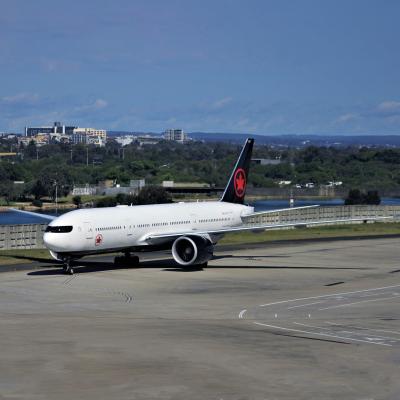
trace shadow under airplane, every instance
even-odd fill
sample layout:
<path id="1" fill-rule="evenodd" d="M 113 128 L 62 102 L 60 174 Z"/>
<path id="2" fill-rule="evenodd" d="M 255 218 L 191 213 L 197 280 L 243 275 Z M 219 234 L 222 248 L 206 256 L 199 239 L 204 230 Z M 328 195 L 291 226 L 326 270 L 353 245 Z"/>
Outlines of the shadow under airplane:
<path id="1" fill-rule="evenodd" d="M 114 265 L 112 261 L 103 261 L 77 260 L 72 263 L 75 273 L 82 273 L 99 272 L 116 270 L 139 269 L 151 269 L 149 268 L 160 269 L 169 272 L 198 272 L 207 269 L 248 269 L 250 270 L 267 269 L 320 270 L 364 270 L 369 269 L 364 267 L 331 267 L 327 268 L 322 266 L 301 266 L 301 267 L 285 265 L 281 266 L 271 265 L 244 265 L 226 265 L 222 266 L 214 265 L 210 265 L 204 268 L 196 266 L 186 267 L 182 267 L 170 258 L 154 260 L 142 260 L 138 266 L 128 266 Z M 28 275 L 38 276 L 43 275 L 51 275 L 64 274 L 61 264 L 53 260 L 44 260 L 44 263 L 53 265 L 51 269 L 42 269 L 29 272 Z M 241 259 L 244 257 L 238 257 L 231 255 L 214 257 L 214 259 Z"/>

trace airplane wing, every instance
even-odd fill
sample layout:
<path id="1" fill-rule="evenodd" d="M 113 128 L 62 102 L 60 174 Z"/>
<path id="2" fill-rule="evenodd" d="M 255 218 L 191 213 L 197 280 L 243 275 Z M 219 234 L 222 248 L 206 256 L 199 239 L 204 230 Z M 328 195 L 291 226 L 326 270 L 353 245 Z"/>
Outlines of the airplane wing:
<path id="1" fill-rule="evenodd" d="M 44 219 L 50 222 L 56 218 L 58 217 L 54 216 L 46 214 L 41 214 L 39 213 L 22 210 L 17 209 L 13 208 L 8 208 L 12 211 L 27 215 L 29 215 Z"/>
<path id="2" fill-rule="evenodd" d="M 268 214 L 279 212 L 282 212 L 296 210 L 312 208 L 320 207 L 320 205 L 309 205 L 307 206 L 303 206 L 288 208 L 280 209 L 276 209 L 265 211 L 256 212 L 249 214 L 243 215 L 242 219 L 243 218 L 247 218 L 263 214 L 263 215 Z"/>
<path id="3" fill-rule="evenodd" d="M 156 244 L 160 242 L 165 242 L 166 238 L 172 240 L 181 236 L 191 236 L 222 235 L 228 233 L 247 231 L 255 232 L 290 227 L 299 227 L 321 225 L 332 223 L 337 223 L 373 221 L 393 218 L 391 217 L 360 217 L 358 218 L 334 219 L 310 221 L 300 221 L 288 223 L 277 224 L 251 225 L 244 225 L 213 230 L 201 231 L 203 230 L 196 230 L 168 233 L 163 233 L 159 234 L 155 233 L 146 235 L 142 241 L 152 244 Z"/>

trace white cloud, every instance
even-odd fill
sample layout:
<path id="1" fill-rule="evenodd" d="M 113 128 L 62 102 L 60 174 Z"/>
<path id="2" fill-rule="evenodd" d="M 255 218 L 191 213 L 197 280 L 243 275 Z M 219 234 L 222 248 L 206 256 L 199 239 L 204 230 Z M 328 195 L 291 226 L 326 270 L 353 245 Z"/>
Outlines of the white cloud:
<path id="1" fill-rule="evenodd" d="M 228 96 L 229 97 L 225 97 L 218 100 L 213 103 L 212 102 L 211 108 L 214 109 L 219 109 L 223 108 L 228 104 L 232 102 L 233 98 Z"/>
<path id="2" fill-rule="evenodd" d="M 56 59 L 49 59 L 45 58 L 40 60 L 40 65 L 44 71 L 51 73 L 56 72 L 74 72 L 79 70 L 80 69 L 80 65 L 77 61 L 73 61 Z"/>
<path id="3" fill-rule="evenodd" d="M 97 109 L 101 109 L 106 107 L 108 106 L 108 102 L 106 100 L 102 99 L 96 99 L 96 100 L 93 105 L 93 108 Z"/>
<path id="4" fill-rule="evenodd" d="M 87 112 L 95 111 L 103 109 L 107 107 L 108 106 L 108 102 L 103 99 L 99 98 L 94 101 L 89 103 L 90 104 L 84 104 L 76 107 L 72 110 L 72 114 L 76 113 Z"/>
<path id="5" fill-rule="evenodd" d="M 347 113 L 338 117 L 335 121 L 337 123 L 347 123 L 355 120 L 359 118 L 359 115 L 355 113 Z"/>
<path id="6" fill-rule="evenodd" d="M 384 101 L 377 106 L 377 110 L 385 112 L 394 113 L 400 113 L 400 102 L 394 101 Z"/>
<path id="7" fill-rule="evenodd" d="M 373 109 L 372 115 L 376 117 L 379 117 L 387 119 L 391 119 L 394 117 L 400 117 L 400 102 L 396 101 L 384 101 L 377 105 L 377 106 L 374 111 Z"/>
<path id="8" fill-rule="evenodd" d="M 13 105 L 34 104 L 38 102 L 39 98 L 40 97 L 36 94 L 28 93 L 26 92 L 22 92 L 24 93 L 19 93 L 15 95 L 11 96 L 6 96 L 1 99 L 3 103 Z"/>

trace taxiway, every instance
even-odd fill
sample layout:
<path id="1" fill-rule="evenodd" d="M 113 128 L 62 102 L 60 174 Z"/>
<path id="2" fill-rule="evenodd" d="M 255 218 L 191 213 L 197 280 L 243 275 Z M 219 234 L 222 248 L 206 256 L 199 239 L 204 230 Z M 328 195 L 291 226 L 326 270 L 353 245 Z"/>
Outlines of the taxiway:
<path id="1" fill-rule="evenodd" d="M 72 398 L 123 399 L 398 399 L 400 395 L 400 252 L 397 239 L 390 238 L 255 246 L 238 250 L 219 250 L 207 269 L 183 271 L 162 253 L 144 260 L 139 268 L 116 269 L 107 257 L 86 260 L 73 276 L 65 276 L 50 263 L 37 270 L 0 273 L 0 399 L 68 399 Z"/>

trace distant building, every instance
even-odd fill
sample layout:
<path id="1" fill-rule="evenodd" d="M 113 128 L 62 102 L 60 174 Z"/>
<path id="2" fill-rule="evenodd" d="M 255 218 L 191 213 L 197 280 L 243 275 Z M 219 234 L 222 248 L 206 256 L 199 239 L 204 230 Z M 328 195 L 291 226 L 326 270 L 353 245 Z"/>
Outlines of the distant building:
<path id="1" fill-rule="evenodd" d="M 32 142 L 38 147 L 49 144 L 50 140 L 50 135 L 41 133 L 31 137 L 23 136 L 18 138 L 18 144 L 22 144 L 25 146 L 29 145 Z"/>
<path id="2" fill-rule="evenodd" d="M 145 179 L 140 179 L 136 180 L 131 180 L 129 186 L 122 186 L 118 184 L 113 180 L 108 180 L 100 182 L 97 186 L 93 186 L 88 184 L 82 185 L 74 185 L 72 192 L 72 195 L 110 195 L 114 196 L 120 193 L 129 194 L 137 194 L 145 185 Z"/>
<path id="3" fill-rule="evenodd" d="M 59 122 L 55 122 L 53 126 L 31 127 L 25 127 L 24 143 L 28 143 L 32 140 L 38 145 L 42 145 L 50 143 L 71 143 L 76 144 L 80 143 L 87 144 L 93 144 L 99 146 L 104 146 L 107 138 L 107 132 L 104 130 L 92 128 L 81 128 L 73 126 L 67 126 L 63 125 Z"/>
<path id="4" fill-rule="evenodd" d="M 162 139 L 160 136 L 145 135 L 141 135 L 136 137 L 136 139 L 140 146 L 147 145 L 154 145 L 159 143 Z"/>
<path id="5" fill-rule="evenodd" d="M 54 122 L 53 126 L 30 127 L 25 127 L 25 136 L 27 137 L 31 137 L 35 136 L 39 134 L 53 134 L 72 135 L 73 131 L 76 127 L 70 126 L 61 125 L 61 123 L 59 122 Z"/>
<path id="6" fill-rule="evenodd" d="M 341 181 L 329 181 L 327 185 L 325 186 L 330 187 L 342 186 L 343 184 L 343 182 Z"/>
<path id="7" fill-rule="evenodd" d="M 48 135 L 51 143 L 69 143 L 71 140 L 71 136 L 66 134 L 54 133 L 52 133 Z"/>
<path id="8" fill-rule="evenodd" d="M 44 145 L 49 144 L 50 140 L 50 136 L 49 135 L 44 133 L 40 133 L 35 136 L 35 139 L 34 137 L 37 146 L 41 146 Z"/>
<path id="9" fill-rule="evenodd" d="M 1 139 L 7 139 L 9 140 L 14 139 L 20 137 L 20 134 L 4 132 L 1 132 L 0 135 Z"/>
<path id="10" fill-rule="evenodd" d="M 97 191 L 97 188 L 89 185 L 90 184 L 87 184 L 83 186 L 74 186 L 72 191 L 72 195 L 95 195 Z"/>
<path id="11" fill-rule="evenodd" d="M 189 140 L 188 135 L 181 129 L 167 129 L 164 133 L 164 139 L 170 141 L 174 141 L 178 142 L 183 143 Z"/>
<path id="12" fill-rule="evenodd" d="M 282 186 L 280 187 L 285 186 L 289 185 L 293 182 L 289 180 L 282 180 L 278 182 L 279 186 Z"/>
<path id="13" fill-rule="evenodd" d="M 261 165 L 277 165 L 281 163 L 281 162 L 280 158 L 273 159 L 259 158 L 254 158 L 251 160 L 254 164 Z"/>
<path id="14" fill-rule="evenodd" d="M 166 181 L 168 180 L 166 180 L 162 182 L 162 187 L 166 188 L 170 188 L 174 187 L 174 181 L 170 180 Z"/>
<path id="15" fill-rule="evenodd" d="M 72 143 L 77 144 L 81 143 L 86 144 L 92 144 L 100 146 L 104 146 L 107 138 L 107 134 L 106 130 L 97 129 L 93 128 L 74 128 L 72 134 Z"/>
<path id="16" fill-rule="evenodd" d="M 161 186 L 165 188 L 209 188 L 210 184 L 203 182 L 205 183 L 193 182 L 175 182 L 171 180 L 166 180 L 164 181 L 163 181 Z"/>
<path id="17" fill-rule="evenodd" d="M 114 138 L 116 142 L 122 146 L 126 146 L 130 144 L 136 140 L 137 138 L 137 136 L 131 135 L 122 135 L 124 136 L 119 136 Z"/>
<path id="18" fill-rule="evenodd" d="M 134 180 L 130 180 L 130 184 L 129 186 L 130 188 L 134 188 L 139 190 L 145 187 L 145 179 L 136 179 Z"/>

